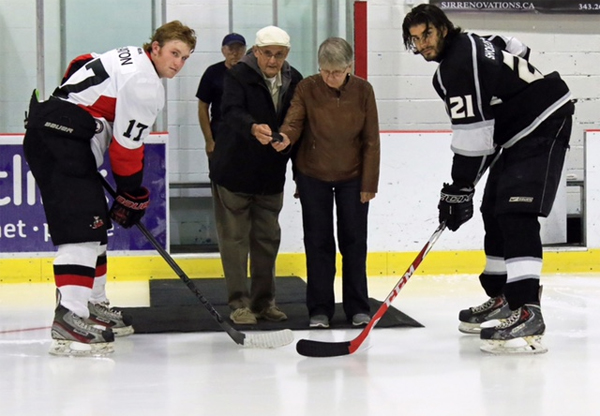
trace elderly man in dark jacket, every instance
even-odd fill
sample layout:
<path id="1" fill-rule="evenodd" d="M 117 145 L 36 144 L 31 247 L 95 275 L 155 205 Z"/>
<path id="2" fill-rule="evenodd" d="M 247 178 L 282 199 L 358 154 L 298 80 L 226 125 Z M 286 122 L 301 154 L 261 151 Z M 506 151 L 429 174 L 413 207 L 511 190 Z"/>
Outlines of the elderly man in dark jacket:
<path id="1" fill-rule="evenodd" d="M 280 229 L 278 218 L 283 202 L 283 193 L 289 150 L 285 150 L 290 141 L 277 133 L 285 117 L 297 84 L 302 78 L 301 74 L 286 62 L 290 47 L 290 38 L 286 32 L 274 25 L 258 30 L 252 52 L 244 57 L 239 63 L 228 71 L 225 77 L 222 101 L 223 128 L 219 134 L 211 164 L 210 175 L 212 182 L 215 213 L 221 258 L 228 291 L 228 302 L 232 311 L 230 317 L 236 324 L 257 324 L 257 318 L 278 321 L 288 318 L 275 304 L 275 263 L 280 243 Z M 248 289 L 248 255 L 250 259 L 251 285 Z"/>

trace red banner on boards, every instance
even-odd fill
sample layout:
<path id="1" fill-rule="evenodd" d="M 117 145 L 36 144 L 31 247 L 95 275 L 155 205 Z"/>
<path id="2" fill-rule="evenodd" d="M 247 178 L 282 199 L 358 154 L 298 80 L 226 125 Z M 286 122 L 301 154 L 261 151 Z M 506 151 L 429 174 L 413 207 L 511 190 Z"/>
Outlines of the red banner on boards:
<path id="1" fill-rule="evenodd" d="M 496 12 L 528 12 L 551 13 L 577 13 L 600 14 L 600 0 L 591 1 L 579 0 L 547 0 L 513 1 L 490 0 L 450 1 L 439 1 L 431 0 L 430 3 L 436 5 L 442 9 L 448 11 L 473 11 Z"/>

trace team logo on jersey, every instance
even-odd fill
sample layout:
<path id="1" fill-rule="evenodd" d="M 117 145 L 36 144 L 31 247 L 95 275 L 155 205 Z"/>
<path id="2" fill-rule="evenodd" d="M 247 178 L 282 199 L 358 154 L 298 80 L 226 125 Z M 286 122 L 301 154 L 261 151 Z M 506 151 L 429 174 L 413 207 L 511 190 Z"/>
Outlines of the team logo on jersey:
<path id="1" fill-rule="evenodd" d="M 514 196 L 509 198 L 509 203 L 532 203 L 534 199 L 533 197 L 525 197 L 521 196 L 521 197 Z"/>
<path id="2" fill-rule="evenodd" d="M 95 133 L 97 134 L 102 132 L 104 129 L 104 125 L 100 120 L 96 119 L 94 119 L 96 125 L 95 129 Z"/>
<path id="3" fill-rule="evenodd" d="M 496 55 L 494 47 L 492 43 L 486 40 L 483 40 L 484 50 L 484 54 L 486 58 L 494 60 Z"/>
<path id="4" fill-rule="evenodd" d="M 103 226 L 105 224 L 99 216 L 94 216 L 94 220 L 90 227 L 95 230 Z"/>

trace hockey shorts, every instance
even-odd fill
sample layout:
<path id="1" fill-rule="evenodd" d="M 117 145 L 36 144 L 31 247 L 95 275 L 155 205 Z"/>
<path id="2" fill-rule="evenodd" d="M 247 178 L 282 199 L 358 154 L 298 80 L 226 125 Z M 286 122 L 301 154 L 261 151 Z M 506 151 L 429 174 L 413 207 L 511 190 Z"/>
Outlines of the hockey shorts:
<path id="1" fill-rule="evenodd" d="M 94 133 L 92 127 L 94 120 L 86 111 L 70 103 L 65 103 L 68 107 L 69 112 L 65 113 L 64 108 L 58 109 L 63 117 L 55 118 L 56 113 L 53 108 L 44 108 L 46 103 L 37 104 L 42 108 L 30 113 L 23 145 L 26 160 L 40 190 L 47 221 L 52 240 L 55 245 L 95 241 L 107 243 L 107 231 L 110 226 L 107 203 L 97 171 L 96 162 L 90 146 L 90 140 Z M 53 123 L 65 127 L 61 129 L 49 127 L 45 123 Z M 68 134 L 71 125 L 76 135 Z M 43 122 L 46 116 L 51 121 Z M 65 107 L 62 102 L 59 107 Z"/>
<path id="2" fill-rule="evenodd" d="M 482 213 L 497 215 L 509 213 L 527 213 L 545 217 L 549 215 L 554 202 L 562 174 L 566 152 L 569 147 L 572 120 L 571 116 L 551 118 L 543 122 L 538 128 L 509 148 L 504 149 L 495 164 L 491 167 L 485 189 L 481 209 Z"/>

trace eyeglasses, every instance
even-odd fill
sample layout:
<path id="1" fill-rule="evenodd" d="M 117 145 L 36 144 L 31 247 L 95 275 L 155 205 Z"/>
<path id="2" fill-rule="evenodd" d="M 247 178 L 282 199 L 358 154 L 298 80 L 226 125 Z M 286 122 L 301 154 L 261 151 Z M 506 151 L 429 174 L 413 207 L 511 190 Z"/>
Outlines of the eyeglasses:
<path id="1" fill-rule="evenodd" d="M 333 71 L 320 68 L 319 69 L 320 73 L 326 78 L 329 78 L 330 76 L 335 78 L 339 78 L 345 75 L 347 70 L 350 66 L 348 66 L 342 70 L 333 70 Z"/>
<path id="2" fill-rule="evenodd" d="M 421 35 L 422 36 L 411 36 L 410 40 L 411 44 L 410 46 L 412 51 L 415 52 L 418 50 L 417 46 L 421 44 L 425 44 L 426 43 L 431 39 L 433 35 L 437 34 L 437 31 L 433 28 L 428 27 Z"/>
<path id="3" fill-rule="evenodd" d="M 260 54 L 264 56 L 269 61 L 272 57 L 273 58 L 277 61 L 281 61 L 285 60 L 286 56 L 287 55 L 283 52 L 279 52 L 275 54 L 274 54 L 270 51 L 263 51 L 262 49 L 258 48 Z"/>

